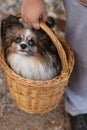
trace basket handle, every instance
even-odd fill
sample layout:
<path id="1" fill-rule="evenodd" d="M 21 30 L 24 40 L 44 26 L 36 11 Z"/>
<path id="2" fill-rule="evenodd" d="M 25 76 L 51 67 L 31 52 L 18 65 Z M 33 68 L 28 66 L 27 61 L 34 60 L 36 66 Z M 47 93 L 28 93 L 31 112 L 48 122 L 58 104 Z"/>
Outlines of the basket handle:
<path id="1" fill-rule="evenodd" d="M 60 58 L 61 59 L 62 67 L 62 72 L 60 73 L 64 72 L 63 73 L 65 72 L 65 74 L 68 70 L 68 61 L 67 60 L 65 51 L 62 46 L 59 40 L 58 39 L 58 38 L 54 32 L 45 24 L 41 21 L 40 22 L 40 26 L 48 35 L 51 39 L 57 50 Z M 21 16 L 22 18 L 21 13 L 18 13 L 16 16 L 16 17 L 21 18 Z"/>

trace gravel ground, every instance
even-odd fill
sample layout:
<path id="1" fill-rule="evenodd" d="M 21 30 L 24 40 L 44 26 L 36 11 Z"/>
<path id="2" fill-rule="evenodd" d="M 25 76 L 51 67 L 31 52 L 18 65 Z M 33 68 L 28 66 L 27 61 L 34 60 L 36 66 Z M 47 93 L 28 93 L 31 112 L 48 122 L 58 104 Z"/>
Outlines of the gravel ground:
<path id="1" fill-rule="evenodd" d="M 70 124 L 68 114 L 65 112 L 64 107 L 64 99 L 62 99 L 62 100 L 58 107 L 54 110 L 50 112 L 43 114 L 34 114 L 34 115 L 26 113 L 23 111 L 22 111 L 16 106 L 11 97 L 7 86 L 5 76 L 3 70 L 0 65 L 0 130 L 71 130 L 70 128 Z M 54 17 L 56 20 L 56 24 L 57 24 L 55 28 L 56 33 L 61 34 L 63 37 L 64 35 L 65 28 L 64 30 L 65 24 L 65 13 L 64 8 L 62 2 L 62 0 L 61 1 L 51 0 L 46 0 L 48 12 L 49 15 Z M 15 14 L 19 12 L 20 12 L 20 6 L 22 1 L 20 0 L 0 0 L 0 19 L 1 21 L 4 15 L 5 14 L 9 14 L 7 13 Z"/>

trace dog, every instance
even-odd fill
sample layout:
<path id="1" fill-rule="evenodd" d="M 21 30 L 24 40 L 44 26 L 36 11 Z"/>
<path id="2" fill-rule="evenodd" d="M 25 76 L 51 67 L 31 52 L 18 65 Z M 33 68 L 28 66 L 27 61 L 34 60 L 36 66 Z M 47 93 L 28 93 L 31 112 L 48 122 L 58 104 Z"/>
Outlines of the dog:
<path id="1" fill-rule="evenodd" d="M 16 16 L 11 15 L 3 19 L 1 23 L 1 35 L 2 45 L 5 56 L 6 61 L 10 68 L 14 71 L 19 75 L 31 80 L 48 80 L 52 79 L 61 73 L 61 62 L 57 51 L 50 38 L 49 37 L 42 29 L 36 30 L 30 27 L 26 28 L 20 21 Z M 46 24 L 52 28 L 54 23 L 53 23 L 54 21 L 49 18 L 51 17 L 49 17 L 46 23 Z"/>

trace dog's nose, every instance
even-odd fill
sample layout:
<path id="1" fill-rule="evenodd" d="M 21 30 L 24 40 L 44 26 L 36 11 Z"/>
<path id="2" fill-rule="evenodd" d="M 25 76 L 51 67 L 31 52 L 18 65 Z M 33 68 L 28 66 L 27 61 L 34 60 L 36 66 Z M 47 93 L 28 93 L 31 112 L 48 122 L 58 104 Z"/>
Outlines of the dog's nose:
<path id="1" fill-rule="evenodd" d="M 21 44 L 21 48 L 23 49 L 27 48 L 27 45 L 25 44 Z"/>

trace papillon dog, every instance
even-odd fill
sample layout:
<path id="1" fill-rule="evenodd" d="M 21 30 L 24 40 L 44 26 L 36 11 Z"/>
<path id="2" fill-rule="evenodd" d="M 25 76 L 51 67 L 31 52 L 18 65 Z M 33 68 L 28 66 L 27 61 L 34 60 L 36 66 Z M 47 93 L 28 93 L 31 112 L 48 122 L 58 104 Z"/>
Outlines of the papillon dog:
<path id="1" fill-rule="evenodd" d="M 3 50 L 5 54 L 6 61 L 10 68 L 18 74 L 26 78 L 33 80 L 49 80 L 60 74 L 61 70 L 61 62 L 56 49 L 51 40 L 47 35 L 42 29 L 36 30 L 30 27 L 26 28 L 23 23 L 21 23 L 19 19 L 15 16 L 11 15 L 6 18 L 2 20 L 1 25 L 1 37 Z M 50 23 L 50 19 L 48 18 L 49 23 L 48 21 L 47 24 L 48 26 L 52 27 L 52 19 Z"/>

